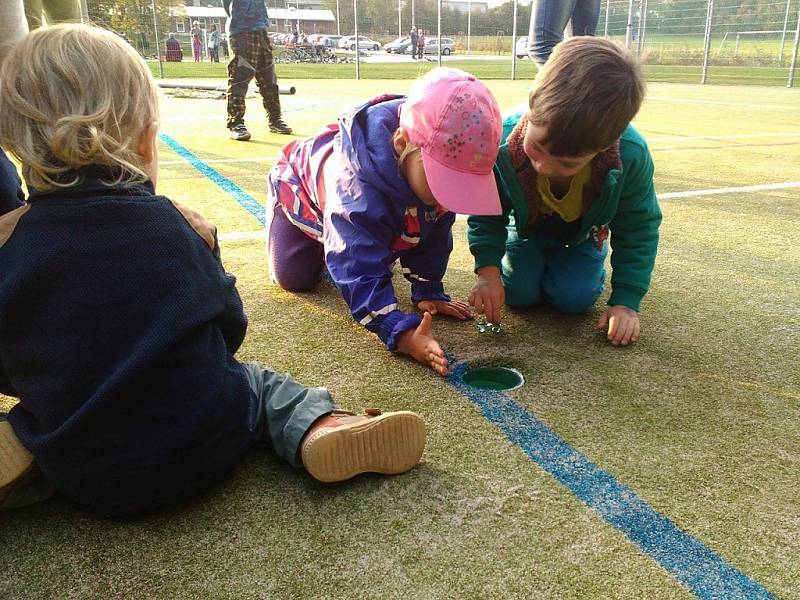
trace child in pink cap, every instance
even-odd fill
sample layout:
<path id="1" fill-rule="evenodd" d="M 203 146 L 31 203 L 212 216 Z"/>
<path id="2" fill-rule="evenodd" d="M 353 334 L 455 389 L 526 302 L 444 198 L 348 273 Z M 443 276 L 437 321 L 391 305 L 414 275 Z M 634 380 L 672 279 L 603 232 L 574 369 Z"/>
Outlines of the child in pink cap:
<path id="1" fill-rule="evenodd" d="M 355 320 L 380 337 L 390 350 L 405 353 L 443 375 L 448 374 L 448 362 L 431 332 L 431 315 L 442 314 L 461 319 L 472 317 L 467 303 L 451 300 L 441 284 L 452 248 L 451 228 L 457 213 L 473 215 L 499 215 L 502 209 L 492 169 L 498 152 L 502 120 L 496 101 L 486 86 L 470 74 L 456 69 L 436 68 L 414 83 L 408 96 L 385 95 L 370 100 L 311 138 L 296 140 L 285 146 L 269 175 L 268 246 L 271 276 L 278 285 L 290 291 L 307 291 L 317 284 L 326 268 L 347 303 Z M 423 315 L 401 311 L 392 284 L 392 267 L 398 259 L 412 287 L 412 300 Z"/>

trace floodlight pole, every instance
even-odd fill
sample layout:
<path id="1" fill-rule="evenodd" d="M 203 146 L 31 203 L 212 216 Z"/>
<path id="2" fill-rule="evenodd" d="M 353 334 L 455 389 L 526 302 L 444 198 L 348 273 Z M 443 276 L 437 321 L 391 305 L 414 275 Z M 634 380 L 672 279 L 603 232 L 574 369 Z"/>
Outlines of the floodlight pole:
<path id="1" fill-rule="evenodd" d="M 402 37 L 402 0 L 398 0 L 398 37 Z"/>
<path id="2" fill-rule="evenodd" d="M 701 80 L 700 84 L 705 84 L 707 80 L 707 73 L 708 67 L 712 25 L 714 5 L 714 0 L 708 0 L 707 18 L 705 31 L 704 48 L 703 66 Z"/>
<path id="3" fill-rule="evenodd" d="M 415 12 L 415 0 L 411 0 L 411 22 L 412 28 L 416 29 Z"/>
<path id="4" fill-rule="evenodd" d="M 469 53 L 471 50 L 471 12 L 472 14 L 471 6 L 472 0 L 468 0 L 468 12 L 467 35 L 467 52 Z"/>
<path id="5" fill-rule="evenodd" d="M 340 27 L 340 9 L 339 0 L 336 0 L 336 20 L 337 32 L 337 36 L 341 36 Z"/>
<path id="6" fill-rule="evenodd" d="M 84 24 L 89 24 L 88 5 L 88 0 L 80 0 L 81 16 L 81 22 Z"/>
<path id="7" fill-rule="evenodd" d="M 356 67 L 356 79 L 360 81 L 360 60 L 358 23 L 358 19 L 357 6 L 358 0 L 353 0 L 354 12 L 354 29 L 355 37 Z"/>
<path id="8" fill-rule="evenodd" d="M 783 64 L 783 53 L 787 30 L 791 4 L 792 0 L 787 0 L 787 2 L 785 14 L 785 18 L 782 35 L 779 55 L 778 57 L 779 63 Z"/>
<path id="9" fill-rule="evenodd" d="M 159 70 L 160 78 L 163 79 L 164 77 L 164 72 L 161 52 L 156 12 L 155 5 L 156 0 L 152 0 L 151 5 L 153 16 L 154 25 L 155 41 L 156 50 L 159 62 Z"/>
<path id="10" fill-rule="evenodd" d="M 798 17 L 795 32 L 794 46 L 792 56 L 787 87 L 789 88 L 793 87 L 794 78 L 794 74 L 796 66 L 798 55 L 798 43 L 800 40 L 800 10 L 798 10 Z"/>
<path id="11" fill-rule="evenodd" d="M 611 0 L 606 0 L 605 26 L 604 29 L 604 37 L 608 38 L 609 21 L 609 17 Z"/>
<path id="12" fill-rule="evenodd" d="M 629 0 L 629 7 L 627 24 L 626 29 L 626 35 L 625 44 L 627 48 L 631 48 L 632 34 L 632 20 L 634 4 L 634 0 Z"/>
<path id="13" fill-rule="evenodd" d="M 437 0 L 437 44 L 438 62 L 438 66 L 441 67 L 442 65 L 441 37 L 442 21 L 442 0 Z M 423 48 L 423 55 L 424 53 L 424 46 Z"/>
<path id="14" fill-rule="evenodd" d="M 647 10 L 647 0 L 640 0 L 640 12 L 638 32 L 637 56 L 641 54 L 643 49 L 644 43 L 644 39 L 646 30 Z"/>
<path id="15" fill-rule="evenodd" d="M 518 7 L 518 0 L 513 0 L 512 36 L 512 40 L 511 51 L 512 55 L 511 76 L 512 81 L 516 79 L 516 49 L 517 29 Z"/>

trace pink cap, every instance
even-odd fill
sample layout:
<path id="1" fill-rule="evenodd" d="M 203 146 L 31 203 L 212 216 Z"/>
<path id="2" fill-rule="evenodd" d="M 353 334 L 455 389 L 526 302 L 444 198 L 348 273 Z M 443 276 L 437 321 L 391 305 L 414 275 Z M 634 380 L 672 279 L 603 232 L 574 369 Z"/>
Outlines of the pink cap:
<path id="1" fill-rule="evenodd" d="M 493 167 L 498 154 L 502 129 L 502 121 L 498 105 L 493 95 L 484 84 L 468 73 L 457 69 L 440 67 L 431 71 L 414 83 L 401 111 L 400 126 L 407 132 L 410 142 L 421 148 L 423 165 L 430 189 L 438 202 L 452 212 L 475 215 L 497 215 L 502 213 L 498 190 L 493 173 Z"/>

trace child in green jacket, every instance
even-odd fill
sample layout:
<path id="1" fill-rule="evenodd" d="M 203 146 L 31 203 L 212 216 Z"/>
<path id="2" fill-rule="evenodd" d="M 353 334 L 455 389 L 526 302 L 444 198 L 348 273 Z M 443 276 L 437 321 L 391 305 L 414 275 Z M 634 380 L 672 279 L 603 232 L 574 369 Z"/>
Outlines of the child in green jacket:
<path id="1" fill-rule="evenodd" d="M 495 170 L 504 211 L 501 216 L 475 216 L 468 218 L 468 238 L 478 278 L 468 300 L 493 323 L 500 322 L 503 303 L 524 308 L 544 299 L 559 311 L 576 315 L 589 311 L 603 290 L 609 235 L 611 244 L 612 290 L 607 309 L 597 323 L 612 344 L 625 346 L 638 340 L 640 303 L 647 292 L 656 255 L 661 214 L 654 191 L 652 158 L 644 140 L 630 124 L 644 97 L 644 83 L 639 62 L 626 48 L 604 39 L 577 36 L 557 46 L 546 65 L 540 70 L 529 96 L 529 109 L 508 116 L 504 121 L 503 139 Z"/>

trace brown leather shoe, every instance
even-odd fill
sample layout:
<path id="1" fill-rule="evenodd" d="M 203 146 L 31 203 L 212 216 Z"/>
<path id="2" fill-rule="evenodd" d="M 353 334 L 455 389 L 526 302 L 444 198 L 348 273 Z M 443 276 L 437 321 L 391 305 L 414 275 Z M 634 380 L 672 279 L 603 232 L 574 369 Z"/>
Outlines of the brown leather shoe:
<path id="1" fill-rule="evenodd" d="M 301 458 L 306 469 L 315 479 L 325 482 L 343 481 L 361 473 L 372 472 L 387 474 L 398 474 L 408 471 L 419 462 L 426 443 L 426 427 L 421 417 L 413 412 L 406 411 L 383 413 L 377 409 L 366 409 L 364 416 L 345 411 L 335 411 L 331 415 L 338 423 L 334 426 L 323 426 L 309 432 L 301 445 Z"/>
<path id="2" fill-rule="evenodd" d="M 20 480 L 33 468 L 34 462 L 33 457 L 27 449 L 20 443 L 11 426 L 7 421 L 0 421 L 0 504 L 16 483 Z"/>

